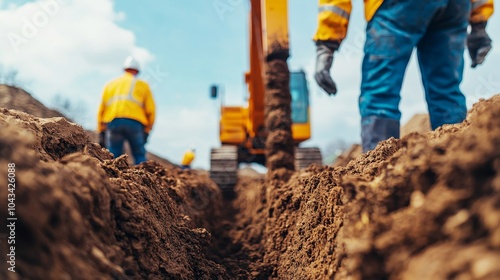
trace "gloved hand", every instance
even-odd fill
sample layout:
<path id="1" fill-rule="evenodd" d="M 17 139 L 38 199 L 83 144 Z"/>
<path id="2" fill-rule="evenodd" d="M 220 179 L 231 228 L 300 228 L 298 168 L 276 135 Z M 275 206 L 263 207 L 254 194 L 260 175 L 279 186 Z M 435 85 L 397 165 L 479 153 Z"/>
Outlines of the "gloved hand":
<path id="1" fill-rule="evenodd" d="M 330 70 L 333 60 L 333 55 L 334 51 L 338 49 L 340 43 L 333 41 L 316 41 L 317 49 L 317 53 L 315 74 L 315 78 L 319 86 L 325 90 L 329 95 L 335 95 L 337 91 L 336 84 L 332 79 L 330 75 Z"/>
<path id="2" fill-rule="evenodd" d="M 148 141 L 149 133 L 144 132 L 144 143 L 145 145 Z"/>
<path id="3" fill-rule="evenodd" d="M 105 131 L 101 131 L 103 132 L 100 132 L 99 137 L 99 145 L 104 148 L 106 148 L 105 142 L 106 144 L 105 137 Z"/>
<path id="4" fill-rule="evenodd" d="M 471 31 L 467 39 L 467 43 L 469 54 L 471 58 L 472 62 L 471 67 L 474 68 L 483 62 L 486 56 L 491 49 L 492 48 L 491 43 L 492 42 L 485 29 L 487 22 L 482 22 L 478 23 L 471 23 Z"/>

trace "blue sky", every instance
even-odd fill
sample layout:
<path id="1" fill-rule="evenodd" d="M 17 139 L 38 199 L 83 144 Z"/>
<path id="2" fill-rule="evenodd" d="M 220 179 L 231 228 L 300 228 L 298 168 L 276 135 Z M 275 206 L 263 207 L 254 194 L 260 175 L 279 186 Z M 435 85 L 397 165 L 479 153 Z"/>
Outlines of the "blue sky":
<path id="1" fill-rule="evenodd" d="M 249 4 L 247 0 L 134 1 L 90 0 L 68 0 L 20 1 L 0 0 L 0 41 L 0 64 L 9 69 L 17 69 L 26 89 L 45 104 L 50 104 L 56 94 L 62 95 L 87 108 L 84 127 L 95 130 L 96 112 L 102 88 L 106 82 L 120 75 L 122 62 L 127 55 L 134 54 L 144 63 L 142 77 L 151 83 L 157 106 L 157 121 L 152 133 L 147 149 L 178 163 L 184 151 L 190 147 L 198 148 L 194 167 L 209 168 L 209 148 L 218 146 L 218 102 L 208 98 L 208 87 L 214 83 L 224 86 L 226 104 L 243 105 L 246 92 L 243 75 L 248 68 L 248 35 L 247 28 Z M 311 98 L 313 137 L 304 144 L 308 146 L 318 146 L 324 150 L 333 141 L 359 142 L 359 117 L 357 103 L 361 75 L 360 71 L 364 38 L 364 25 L 362 1 L 355 1 L 348 37 L 335 57 L 332 73 L 340 91 L 336 97 L 329 97 L 318 88 L 312 76 L 316 51 L 312 39 L 316 26 L 317 1 L 289 0 L 289 15 L 291 57 L 288 62 L 292 70 L 304 69 L 308 75 Z M 466 69 L 462 88 L 467 97 L 469 106 L 480 98 L 486 98 L 500 91 L 500 74 L 497 69 L 500 58 L 500 48 L 495 45 L 484 66 L 476 70 Z M 415 113 L 427 112 L 417 66 L 413 58 L 408 68 L 402 92 L 401 110 L 403 124 Z M 489 24 L 488 30 L 495 43 L 500 41 L 500 18 L 495 14 Z M 22 36 L 22 42 L 12 43 L 14 35 Z M 226 10 L 216 9 L 225 6 Z"/>

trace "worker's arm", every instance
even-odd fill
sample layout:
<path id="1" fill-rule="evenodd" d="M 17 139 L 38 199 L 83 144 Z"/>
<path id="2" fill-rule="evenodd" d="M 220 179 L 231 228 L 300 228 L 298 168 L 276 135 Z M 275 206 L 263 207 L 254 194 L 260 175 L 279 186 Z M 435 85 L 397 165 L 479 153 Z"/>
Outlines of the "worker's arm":
<path id="1" fill-rule="evenodd" d="M 145 84 L 146 90 L 146 97 L 144 103 L 144 107 L 145 113 L 148 123 L 145 127 L 145 132 L 148 133 L 150 132 L 153 126 L 155 119 L 155 104 L 152 93 L 149 87 L 149 85 Z"/>
<path id="2" fill-rule="evenodd" d="M 348 27 L 349 19 L 352 7 L 351 0 L 319 0 L 319 4 L 318 25 L 316 33 L 314 36 L 314 41 L 329 41 L 327 42 L 335 41 L 339 45 L 346 36 Z"/>
<path id="3" fill-rule="evenodd" d="M 319 86 L 325 90 L 329 95 L 336 94 L 337 90 L 336 85 L 332 78 L 331 79 L 330 71 L 333 61 L 333 54 L 339 47 L 346 35 L 352 6 L 351 0 L 319 0 L 318 28 L 314 37 L 317 48 L 317 53 L 315 74 L 315 78 Z"/>
<path id="4" fill-rule="evenodd" d="M 470 21 L 471 24 L 475 23 L 486 22 L 487 22 L 493 13 L 494 9 L 494 1 L 492 0 L 471 0 L 471 5 L 472 5 Z"/>
<path id="5" fill-rule="evenodd" d="M 487 55 L 492 47 L 491 40 L 486 31 L 487 22 L 493 13 L 494 7 L 493 0 L 471 0 L 471 13 L 469 21 L 470 21 L 471 29 L 470 33 L 467 39 L 467 45 L 472 62 L 470 67 L 474 68 L 478 65 L 483 63 Z"/>

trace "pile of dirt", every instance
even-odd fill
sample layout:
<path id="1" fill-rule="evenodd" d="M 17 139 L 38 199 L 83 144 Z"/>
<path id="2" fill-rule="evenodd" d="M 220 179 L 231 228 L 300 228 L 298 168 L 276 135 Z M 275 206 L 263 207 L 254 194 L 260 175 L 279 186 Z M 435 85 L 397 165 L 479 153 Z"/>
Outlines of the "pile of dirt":
<path id="1" fill-rule="evenodd" d="M 395 143 L 382 143 L 372 155 L 383 150 L 397 150 L 390 156 L 381 155 L 386 159 L 381 161 L 373 175 L 363 177 L 353 174 L 343 178 L 347 213 L 343 230 L 346 259 L 343 263 L 346 272 L 355 279 L 368 278 L 413 279 L 496 279 L 500 277 L 500 172 L 500 95 L 473 106 L 466 121 L 458 125 L 446 125 L 429 134 L 410 134 Z"/>
<path id="2" fill-rule="evenodd" d="M 416 114 L 404 125 L 401 128 L 400 132 L 401 138 L 411 133 L 417 132 L 420 133 L 426 133 L 431 131 L 429 116 L 428 114 Z M 346 166 L 350 161 L 355 159 L 362 154 L 362 147 L 358 144 L 353 144 L 350 148 L 346 150 L 340 155 L 338 157 L 332 165 L 334 167 L 342 166 Z"/>
<path id="3" fill-rule="evenodd" d="M 500 155 L 500 95 L 474 105 L 465 123 L 444 126 L 435 131 L 426 133 L 411 133 L 400 140 L 392 139 L 383 142 L 374 150 L 355 159 L 344 167 L 312 167 L 287 179 L 290 174 L 278 174 L 272 182 L 251 188 L 237 189 L 238 201 L 234 206 L 237 210 L 240 230 L 234 229 L 232 238 L 265 259 L 261 266 L 268 273 L 264 278 L 281 279 L 500 279 Z"/>
<path id="4" fill-rule="evenodd" d="M 20 88 L 15 87 L 6 85 L 0 84 L 0 107 L 22 111 L 34 116 L 43 118 L 62 117 L 66 117 L 59 112 L 55 110 L 50 109 L 45 106 L 39 101 L 32 97 L 32 95 Z"/>
<path id="5" fill-rule="evenodd" d="M 211 279 L 228 278 L 226 271 L 222 266 L 214 262 L 209 255 L 213 223 L 219 215 L 221 199 L 220 191 L 208 177 L 192 171 L 182 171 L 176 168 L 168 168 L 152 161 L 133 167 L 129 166 L 126 155 L 113 160 L 110 153 L 91 141 L 82 128 L 61 118 L 42 119 L 14 110 L 0 109 L 0 167 L 0 178 L 7 183 L 8 163 L 15 163 L 15 188 L 10 192 L 5 184 L 0 190 L 0 200 L 5 202 L 15 194 L 15 212 L 10 216 L 6 204 L 0 210 L 0 219 L 4 221 L 9 217 L 15 217 L 15 245 L 1 241 L 0 279 L 174 279 Z M 15 246 L 15 274 L 8 271 L 9 264 L 4 253 L 11 246 Z M 0 230 L 3 238 L 13 234 L 3 226 Z"/>
<path id="6" fill-rule="evenodd" d="M 32 95 L 20 88 L 0 84 L 0 107 L 17 110 L 27 113 L 36 117 L 45 118 L 62 117 L 71 122 L 73 121 L 66 116 L 55 110 L 47 108 L 44 104 L 34 98 Z M 149 152 L 147 152 L 147 159 L 155 161 L 165 166 L 170 167 L 177 166 L 170 161 L 166 159 Z M 94 131 L 85 130 L 85 131 L 93 142 L 98 142 L 98 134 Z M 133 163 L 129 146 L 126 142 L 125 147 L 125 151 L 129 156 L 129 164 Z"/>

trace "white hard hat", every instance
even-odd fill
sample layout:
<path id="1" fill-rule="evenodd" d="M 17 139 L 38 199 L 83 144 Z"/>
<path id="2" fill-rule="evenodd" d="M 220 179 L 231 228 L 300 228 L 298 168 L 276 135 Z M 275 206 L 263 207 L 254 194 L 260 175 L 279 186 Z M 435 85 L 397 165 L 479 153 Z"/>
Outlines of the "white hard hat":
<path id="1" fill-rule="evenodd" d="M 132 56 L 128 56 L 124 62 L 124 66 L 123 64 L 124 69 L 131 69 L 135 70 L 140 71 L 140 65 L 138 61 Z"/>

